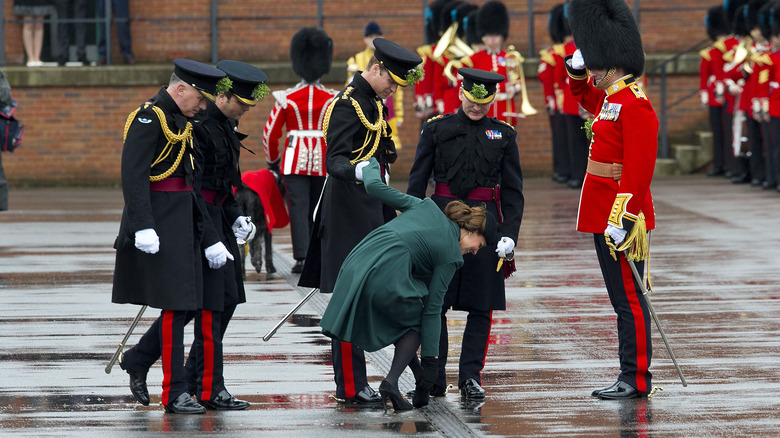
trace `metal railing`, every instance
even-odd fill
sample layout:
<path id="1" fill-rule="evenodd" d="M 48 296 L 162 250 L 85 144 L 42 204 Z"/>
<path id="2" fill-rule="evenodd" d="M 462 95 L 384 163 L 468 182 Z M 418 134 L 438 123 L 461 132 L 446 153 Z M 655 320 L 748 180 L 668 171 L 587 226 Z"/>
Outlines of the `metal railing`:
<path id="1" fill-rule="evenodd" d="M 694 51 L 698 51 L 710 43 L 710 39 L 703 39 L 691 46 L 679 52 L 667 59 L 655 65 L 645 73 L 647 77 L 660 77 L 660 95 L 659 130 L 660 138 L 659 151 L 660 153 L 659 158 L 669 158 L 669 147 L 667 127 L 668 113 L 671 109 L 692 97 L 698 94 L 698 89 L 691 91 L 672 103 L 667 105 L 667 71 L 669 65 L 678 63 L 683 56 Z"/>

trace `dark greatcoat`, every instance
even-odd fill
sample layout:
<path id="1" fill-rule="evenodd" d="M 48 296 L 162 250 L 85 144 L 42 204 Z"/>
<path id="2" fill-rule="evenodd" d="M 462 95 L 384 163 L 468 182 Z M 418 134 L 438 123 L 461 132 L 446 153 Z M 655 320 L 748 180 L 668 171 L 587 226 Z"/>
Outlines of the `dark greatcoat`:
<path id="1" fill-rule="evenodd" d="M 166 125 L 175 135 L 184 130 L 188 121 L 164 87 L 158 94 L 140 108 L 128 127 L 122 153 L 121 166 L 122 191 L 125 203 L 118 236 L 113 247 L 117 250 L 111 302 L 120 303 L 145 304 L 151 307 L 169 310 L 196 310 L 202 307 L 202 250 L 218 241 L 216 235 L 204 226 L 204 207 L 194 191 L 150 191 L 150 175 L 159 175 L 172 167 L 182 147 L 187 147 L 183 158 L 169 178 L 184 178 L 189 185 L 197 180 L 193 167 L 195 150 L 176 142 L 168 156 L 152 168 L 151 163 L 159 156 L 168 142 L 161 127 L 161 122 L 151 106 L 156 106 L 164 112 Z M 135 231 L 153 227 L 160 239 L 160 248 L 157 254 L 146 254 L 134 247 Z"/>
<path id="2" fill-rule="evenodd" d="M 352 103 L 351 98 L 357 102 L 369 123 L 374 123 L 378 120 L 380 108 L 387 120 L 387 109 L 361 74 L 357 74 L 349 85 L 335 97 L 330 118 L 326 117 L 326 167 L 328 174 L 315 219 L 311 240 L 299 286 L 319 287 L 322 293 L 331 293 L 342 264 L 349 253 L 366 235 L 395 216 L 395 211 L 366 193 L 361 182 L 355 179 L 355 164 L 351 164 L 349 160 L 376 157 L 386 170 L 386 164 L 394 162 L 397 157 L 394 144 L 390 138 L 390 130 L 381 138 L 378 149 L 370 155 L 369 150 L 375 136 L 361 122 Z M 361 149 L 368 135 L 369 147 Z"/>
<path id="3" fill-rule="evenodd" d="M 508 237 L 517 242 L 524 206 L 522 175 L 514 128 L 499 120 L 489 117 L 472 122 L 461 109 L 456 113 L 436 117 L 428 121 L 423 128 L 410 174 L 407 193 L 424 199 L 431 173 L 435 182 L 449 184 L 452 195 L 471 206 L 483 205 L 497 218 L 504 218 L 498 229 L 498 235 Z M 473 255 L 465 254 L 463 267 L 455 273 L 445 298 L 444 307 L 459 310 L 504 310 L 506 305 L 503 272 L 496 272 L 498 259 L 495 250 L 495 245 L 488 245 Z M 501 217 L 496 201 L 468 200 L 467 195 L 473 189 L 479 187 L 494 187 L 500 185 Z M 442 210 L 454 198 L 432 195 L 431 197 Z"/>
<path id="4" fill-rule="evenodd" d="M 244 286 L 239 261 L 239 248 L 231 226 L 238 217 L 244 214 L 234 196 L 233 187 L 241 187 L 241 173 L 238 165 L 241 145 L 240 140 L 247 136 L 237 132 L 237 122 L 226 117 L 214 103 L 208 101 L 206 110 L 198 114 L 194 122 L 195 134 L 199 152 L 198 170 L 201 175 L 202 190 L 216 193 L 215 198 L 216 204 L 204 201 L 208 214 L 206 223 L 211 225 L 219 238 L 234 257 L 233 261 L 229 260 L 221 269 L 209 269 L 207 258 L 203 258 L 204 285 L 203 310 L 223 311 L 226 306 L 232 306 L 246 301 Z"/>

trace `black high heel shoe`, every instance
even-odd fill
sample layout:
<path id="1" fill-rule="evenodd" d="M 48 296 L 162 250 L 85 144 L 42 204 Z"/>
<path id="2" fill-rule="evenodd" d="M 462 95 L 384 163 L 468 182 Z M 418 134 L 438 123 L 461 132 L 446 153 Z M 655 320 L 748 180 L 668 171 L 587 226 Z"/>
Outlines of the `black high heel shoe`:
<path id="1" fill-rule="evenodd" d="M 400 393 L 397 387 L 392 386 L 392 385 L 384 379 L 379 386 L 379 392 L 381 396 L 383 405 L 387 408 L 387 400 L 390 399 L 394 410 L 398 411 L 409 410 L 413 409 L 413 407 Z"/>

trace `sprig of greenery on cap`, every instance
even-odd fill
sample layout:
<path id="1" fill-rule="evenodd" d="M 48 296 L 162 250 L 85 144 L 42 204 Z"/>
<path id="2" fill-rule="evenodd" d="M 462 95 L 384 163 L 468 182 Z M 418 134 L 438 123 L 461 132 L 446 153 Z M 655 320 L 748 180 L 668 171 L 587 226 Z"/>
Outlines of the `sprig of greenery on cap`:
<path id="1" fill-rule="evenodd" d="M 261 82 L 253 89 L 252 96 L 255 100 L 258 100 L 262 99 L 267 96 L 270 92 L 270 88 L 263 82 Z"/>
<path id="2" fill-rule="evenodd" d="M 418 66 L 408 71 L 405 77 L 406 82 L 410 84 L 415 84 L 419 81 L 424 77 L 424 72 L 421 66 Z"/>
<path id="3" fill-rule="evenodd" d="M 485 98 L 488 94 L 486 87 L 484 85 L 474 83 L 471 88 L 470 92 L 473 97 L 477 99 L 481 99 Z"/>
<path id="4" fill-rule="evenodd" d="M 227 77 L 224 77 L 218 81 L 216 85 L 215 93 L 216 95 L 223 94 L 231 90 L 233 81 Z"/>

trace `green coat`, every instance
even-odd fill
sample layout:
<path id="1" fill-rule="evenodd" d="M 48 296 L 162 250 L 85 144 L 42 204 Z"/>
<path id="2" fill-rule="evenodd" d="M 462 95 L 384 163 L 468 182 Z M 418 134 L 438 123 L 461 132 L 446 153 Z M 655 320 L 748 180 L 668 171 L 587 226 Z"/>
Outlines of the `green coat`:
<path id="1" fill-rule="evenodd" d="M 404 194 L 388 186 L 381 181 L 377 162 L 373 158 L 363 171 L 366 192 L 403 213 L 398 217 L 368 234 L 350 253 L 341 268 L 331 299 L 320 323 L 324 334 L 340 340 L 350 342 L 367 351 L 375 351 L 394 343 L 410 329 L 421 332 L 422 356 L 438 356 L 441 324 L 441 310 L 445 293 L 454 273 L 464 263 L 459 244 L 460 228 L 442 213 L 441 209 L 430 199 L 421 199 Z M 415 277 L 431 277 L 429 286 Z"/>

